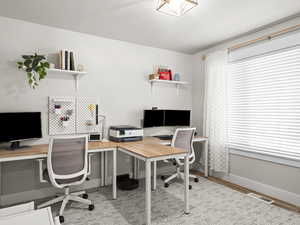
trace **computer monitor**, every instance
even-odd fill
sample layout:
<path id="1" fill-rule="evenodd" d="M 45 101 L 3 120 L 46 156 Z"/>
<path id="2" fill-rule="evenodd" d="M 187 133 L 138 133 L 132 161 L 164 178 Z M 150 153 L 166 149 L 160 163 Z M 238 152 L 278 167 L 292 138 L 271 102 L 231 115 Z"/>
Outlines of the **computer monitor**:
<path id="1" fill-rule="evenodd" d="M 164 125 L 167 126 L 190 126 L 190 110 L 165 110 L 165 118 Z"/>
<path id="2" fill-rule="evenodd" d="M 144 110 L 144 128 L 150 127 L 171 126 L 190 126 L 190 110 Z"/>
<path id="3" fill-rule="evenodd" d="M 143 126 L 144 128 L 151 127 L 157 127 L 164 126 L 164 110 L 144 110 L 144 117 Z"/>
<path id="4" fill-rule="evenodd" d="M 0 113 L 0 142 L 11 142 L 10 149 L 15 149 L 22 148 L 20 145 L 20 141 L 25 140 L 37 138 L 42 138 L 41 119 L 41 112 L 13 112 L 11 113 Z"/>

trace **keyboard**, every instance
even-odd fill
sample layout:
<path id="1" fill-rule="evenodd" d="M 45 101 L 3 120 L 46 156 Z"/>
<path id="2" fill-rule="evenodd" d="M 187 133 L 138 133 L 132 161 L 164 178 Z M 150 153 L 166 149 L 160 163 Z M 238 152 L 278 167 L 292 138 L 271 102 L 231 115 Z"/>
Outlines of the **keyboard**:
<path id="1" fill-rule="evenodd" d="M 158 136 L 153 136 L 160 139 L 161 140 L 172 140 L 173 136 L 174 135 L 156 135 Z"/>

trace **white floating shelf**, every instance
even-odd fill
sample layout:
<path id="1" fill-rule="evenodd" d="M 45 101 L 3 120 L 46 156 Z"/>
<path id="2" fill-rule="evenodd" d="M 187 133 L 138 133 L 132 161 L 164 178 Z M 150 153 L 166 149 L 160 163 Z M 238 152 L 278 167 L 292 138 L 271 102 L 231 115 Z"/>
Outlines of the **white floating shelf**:
<path id="1" fill-rule="evenodd" d="M 84 75 L 88 73 L 85 71 L 74 71 L 70 70 L 54 69 L 48 69 L 49 72 L 62 73 L 73 75 Z"/>
<path id="2" fill-rule="evenodd" d="M 153 80 L 149 80 L 150 83 L 165 83 L 169 84 L 182 85 L 187 85 L 188 83 L 189 82 L 181 81 L 166 80 L 154 79 Z"/>
<path id="3" fill-rule="evenodd" d="M 151 93 L 153 93 L 153 87 L 154 83 L 160 83 L 169 84 L 176 85 L 177 95 L 179 94 L 179 86 L 184 85 L 188 85 L 189 83 L 185 81 L 178 81 L 168 80 L 152 79 L 154 80 L 149 80 L 149 81 L 151 85 Z"/>
<path id="4" fill-rule="evenodd" d="M 48 69 L 47 72 L 54 73 L 60 73 L 68 75 L 72 75 L 73 76 L 75 81 L 75 86 L 77 92 L 79 85 L 79 78 L 82 76 L 87 74 L 87 72 L 85 71 L 73 71 L 69 70 L 55 69 Z"/>

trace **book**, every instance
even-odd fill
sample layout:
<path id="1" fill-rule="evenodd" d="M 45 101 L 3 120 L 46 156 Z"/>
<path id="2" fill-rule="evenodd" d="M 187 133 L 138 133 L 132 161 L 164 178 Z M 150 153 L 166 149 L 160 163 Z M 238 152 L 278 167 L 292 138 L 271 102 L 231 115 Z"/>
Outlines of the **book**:
<path id="1" fill-rule="evenodd" d="M 60 64 L 59 68 L 63 70 L 64 68 L 65 70 L 65 56 L 63 55 L 65 55 L 63 50 L 60 50 L 59 57 Z"/>
<path id="2" fill-rule="evenodd" d="M 70 51 L 70 70 L 75 71 L 74 57 L 74 53 Z"/>
<path id="3" fill-rule="evenodd" d="M 65 65 L 64 69 L 67 70 L 69 70 L 69 54 L 67 50 L 65 50 L 64 53 L 65 53 L 64 57 L 65 61 Z"/>

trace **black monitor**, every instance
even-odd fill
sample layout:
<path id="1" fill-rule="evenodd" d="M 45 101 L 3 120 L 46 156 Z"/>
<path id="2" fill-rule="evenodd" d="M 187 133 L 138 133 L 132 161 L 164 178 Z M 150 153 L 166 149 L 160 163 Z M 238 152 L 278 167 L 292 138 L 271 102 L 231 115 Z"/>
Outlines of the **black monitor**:
<path id="1" fill-rule="evenodd" d="M 167 126 L 190 126 L 190 110 L 165 110 L 165 121 L 164 125 Z"/>
<path id="2" fill-rule="evenodd" d="M 144 110 L 144 116 L 143 127 L 147 128 L 148 127 L 157 127 L 164 126 L 164 110 Z"/>
<path id="3" fill-rule="evenodd" d="M 190 126 L 190 110 L 144 110 L 144 128 L 150 127 L 171 126 Z"/>
<path id="4" fill-rule="evenodd" d="M 15 149 L 20 148 L 20 141 L 25 140 L 37 138 L 42 138 L 41 119 L 41 112 L 15 112 L 13 113 L 0 113 L 0 142 L 11 142 L 11 146 L 10 149 Z"/>

